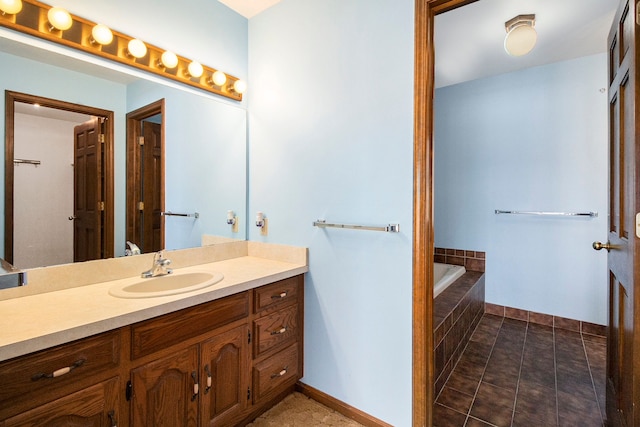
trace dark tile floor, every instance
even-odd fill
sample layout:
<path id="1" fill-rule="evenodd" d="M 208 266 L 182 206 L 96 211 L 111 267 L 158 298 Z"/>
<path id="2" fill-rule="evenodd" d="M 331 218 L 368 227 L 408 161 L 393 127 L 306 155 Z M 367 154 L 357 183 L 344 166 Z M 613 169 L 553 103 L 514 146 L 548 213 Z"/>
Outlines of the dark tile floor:
<path id="1" fill-rule="evenodd" d="M 606 338 L 485 314 L 434 405 L 434 426 L 442 427 L 479 426 L 559 426 L 602 427 L 605 410 L 605 384 Z"/>

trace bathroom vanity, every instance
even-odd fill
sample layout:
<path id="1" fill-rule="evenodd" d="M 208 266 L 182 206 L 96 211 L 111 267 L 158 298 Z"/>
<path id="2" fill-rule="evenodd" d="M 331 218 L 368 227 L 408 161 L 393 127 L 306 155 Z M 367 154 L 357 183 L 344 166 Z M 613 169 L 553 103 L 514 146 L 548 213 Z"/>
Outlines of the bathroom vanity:
<path id="1" fill-rule="evenodd" d="M 41 307 L 42 316 L 41 335 L 21 326 L 24 346 L 43 346 L 47 348 L 9 358 L 4 356 L 17 352 L 19 342 L 10 345 L 11 333 L 0 345 L 0 427 L 31 425 L 143 426 L 160 425 L 177 426 L 242 425 L 249 422 L 292 391 L 303 370 L 303 337 L 304 273 L 307 265 L 247 256 L 197 266 L 222 272 L 226 278 L 209 289 L 158 298 L 118 299 L 105 292 L 119 281 L 111 281 L 0 302 L 0 310 L 19 304 L 37 304 L 47 300 L 53 305 Z M 60 319 L 62 326 L 45 326 L 56 309 L 50 307 L 66 299 L 69 315 Z M 50 343 L 81 334 L 84 329 L 86 336 L 48 347 Z M 103 301 L 96 300 L 95 295 L 103 295 Z M 76 305 L 81 300 L 86 307 Z"/>

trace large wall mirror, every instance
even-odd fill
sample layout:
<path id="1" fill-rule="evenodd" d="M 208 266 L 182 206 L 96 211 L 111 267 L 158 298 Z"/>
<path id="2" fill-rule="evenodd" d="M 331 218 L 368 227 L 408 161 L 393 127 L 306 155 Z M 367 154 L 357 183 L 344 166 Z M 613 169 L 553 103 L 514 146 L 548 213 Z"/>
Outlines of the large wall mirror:
<path id="1" fill-rule="evenodd" d="M 247 192 L 246 188 L 247 164 L 246 111 L 241 104 L 172 83 L 122 66 L 108 64 L 106 60 L 85 59 L 80 55 L 67 55 L 63 50 L 44 42 L 2 30 L 0 36 L 0 90 L 3 95 L 8 91 L 32 95 L 113 112 L 113 205 L 104 207 L 113 215 L 113 256 L 124 256 L 126 243 L 126 190 L 128 179 L 126 169 L 127 114 L 159 101 L 164 101 L 163 137 L 164 141 L 164 211 L 188 215 L 164 216 L 164 249 L 176 249 L 200 246 L 203 234 L 226 238 L 246 240 L 245 227 Z M 50 211 L 51 216 L 57 215 L 68 222 L 69 212 L 54 213 L 45 199 L 39 204 L 37 198 L 26 206 L 14 204 L 13 218 L 29 218 L 34 210 Z M 25 176 L 21 184 L 22 191 L 37 186 L 37 181 L 29 182 L 29 169 L 42 166 L 20 164 L 20 170 Z M 228 210 L 234 211 L 242 222 L 237 232 L 225 222 Z M 73 189 L 59 188 L 53 198 L 72 198 Z M 5 103 L 1 102 L 0 117 L 5 117 Z M 60 263 L 56 261 L 41 261 L 42 266 Z M 0 241 L 4 241 L 6 229 L 0 229 Z M 48 133 L 43 129 L 40 138 L 46 142 Z M 1 210 L 4 216 L 5 207 L 3 202 Z M 23 108 L 20 114 L 29 114 Z M 32 157 L 39 157 L 37 150 Z M 4 181 L 0 187 L 4 191 Z"/>

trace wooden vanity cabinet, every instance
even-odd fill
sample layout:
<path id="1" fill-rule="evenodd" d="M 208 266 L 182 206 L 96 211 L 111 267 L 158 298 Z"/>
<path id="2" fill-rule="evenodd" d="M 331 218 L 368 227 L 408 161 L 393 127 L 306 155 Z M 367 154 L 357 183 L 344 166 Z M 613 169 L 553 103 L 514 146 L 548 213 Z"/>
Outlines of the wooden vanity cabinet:
<path id="1" fill-rule="evenodd" d="M 6 361 L 0 363 L 0 426 L 66 425 L 89 426 L 113 426 L 121 419 L 120 398 L 121 331 L 116 330 Z"/>
<path id="2" fill-rule="evenodd" d="M 230 426 L 246 424 L 290 392 L 302 373 L 302 311 L 303 277 L 298 276 L 153 319 L 131 326 L 131 421 L 133 427 L 155 425 L 208 426 Z"/>
<path id="3" fill-rule="evenodd" d="M 0 363 L 0 427 L 31 426 L 160 426 L 224 426 L 245 425 L 292 391 L 296 382 L 302 375 L 303 276 L 297 276 L 251 290 L 242 292 L 108 332 Z"/>

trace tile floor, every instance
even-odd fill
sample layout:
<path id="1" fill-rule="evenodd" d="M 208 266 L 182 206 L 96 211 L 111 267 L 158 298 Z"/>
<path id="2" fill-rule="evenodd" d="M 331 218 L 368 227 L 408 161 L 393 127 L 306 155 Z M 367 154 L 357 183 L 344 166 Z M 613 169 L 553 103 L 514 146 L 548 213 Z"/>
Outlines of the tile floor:
<path id="1" fill-rule="evenodd" d="M 604 426 L 606 342 L 604 337 L 591 335 L 485 314 L 481 320 L 462 356 L 434 404 L 434 426 L 442 427 L 475 426 L 562 426 Z"/>

